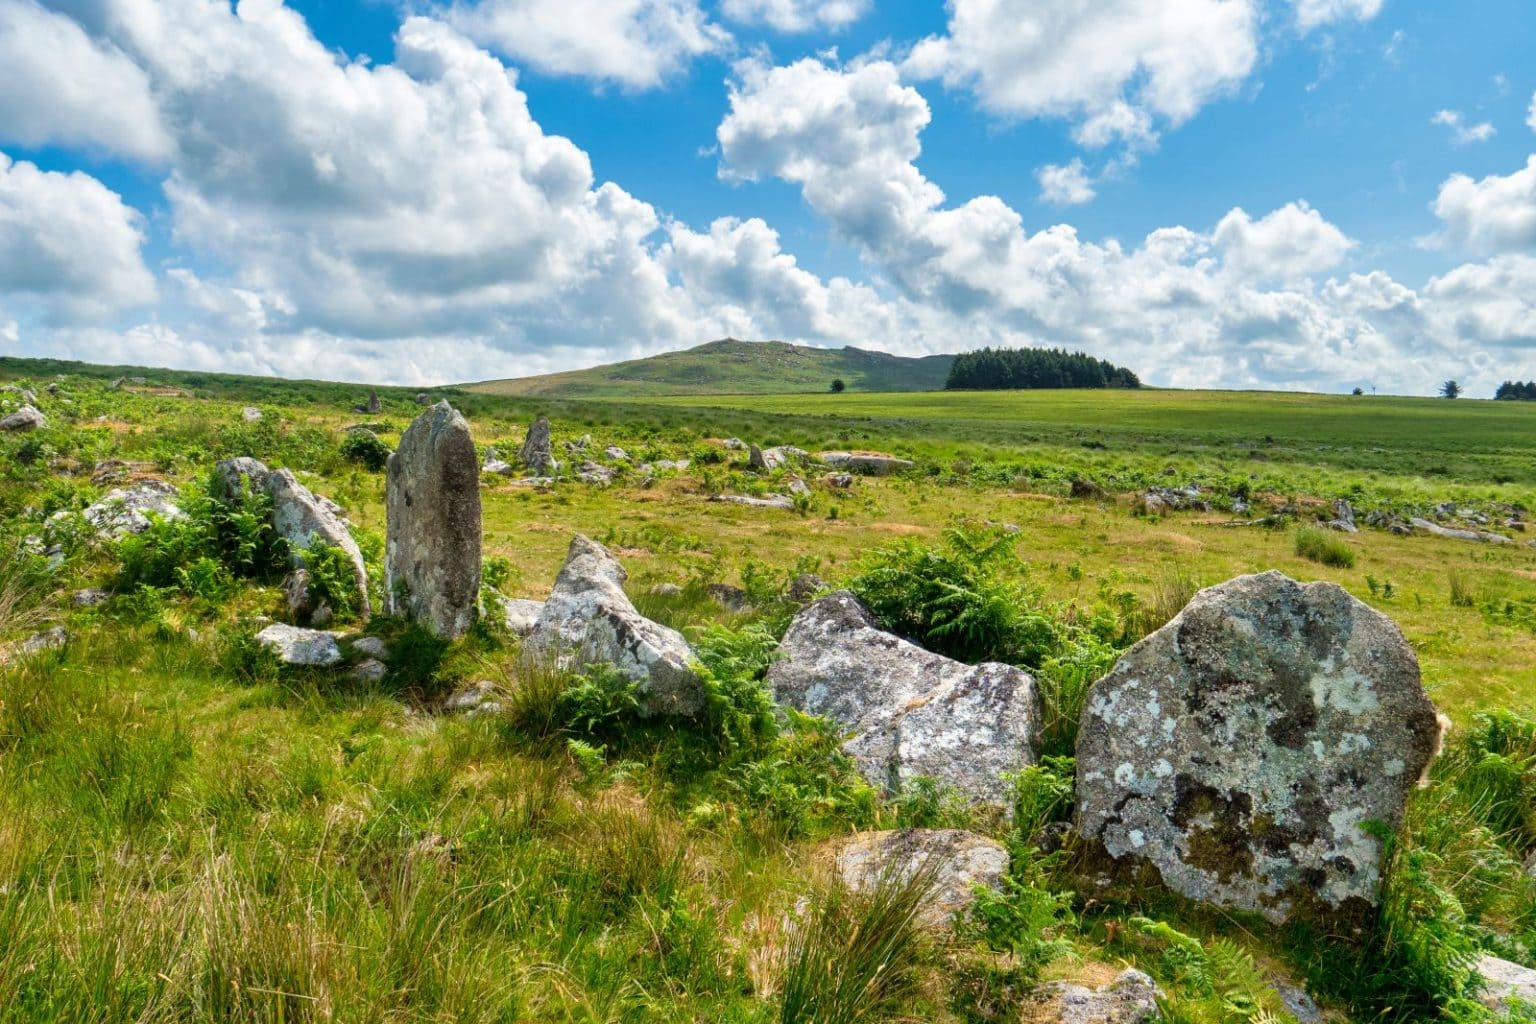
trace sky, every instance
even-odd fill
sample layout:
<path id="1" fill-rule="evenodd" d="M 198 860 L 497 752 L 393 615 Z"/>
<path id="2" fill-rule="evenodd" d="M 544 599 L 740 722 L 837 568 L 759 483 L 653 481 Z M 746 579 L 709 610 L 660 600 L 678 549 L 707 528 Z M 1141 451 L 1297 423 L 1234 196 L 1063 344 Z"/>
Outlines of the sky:
<path id="1" fill-rule="evenodd" d="M 1115 360 L 1154 385 L 1431 394 L 1448 378 L 1485 398 L 1501 380 L 1536 378 L 1536 9 L 1522 0 L 950 0 L 949 4 L 863 0 L 238 0 L 0 0 L 0 354 L 413 385 L 521 376 L 643 356 L 730 336 L 918 355 L 993 346 L 1060 346 Z"/>

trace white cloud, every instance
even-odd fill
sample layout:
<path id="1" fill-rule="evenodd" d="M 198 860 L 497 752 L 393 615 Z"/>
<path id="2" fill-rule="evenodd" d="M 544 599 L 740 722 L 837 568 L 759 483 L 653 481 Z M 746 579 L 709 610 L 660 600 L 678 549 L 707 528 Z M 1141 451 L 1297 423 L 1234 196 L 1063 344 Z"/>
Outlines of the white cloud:
<path id="1" fill-rule="evenodd" d="M 1115 138 L 1144 143 L 1155 117 L 1175 126 L 1189 119 L 1203 106 L 1231 92 L 1251 73 L 1257 58 L 1258 11 L 1254 0 L 1111 0 L 1086 6 L 1077 0 L 951 0 L 948 35 L 923 40 L 914 48 L 903 67 L 916 77 L 941 77 L 947 85 L 973 88 L 985 110 L 1007 117 L 1065 117 L 1078 123 L 1083 145 L 1102 145 Z"/>
<path id="2" fill-rule="evenodd" d="M 140 216 L 100 182 L 86 174 L 45 171 L 26 161 L 13 161 L 0 152 L 0 295 L 40 304 L 47 318 L 64 322 L 88 320 L 153 301 L 156 292 L 154 279 L 142 262 L 140 250 L 143 239 Z"/>
<path id="3" fill-rule="evenodd" d="M 116 48 L 90 38 L 77 22 L 27 0 L 0 0 L 0 117 L 0 140 L 35 148 L 50 144 L 96 146 L 135 158 L 157 161 L 168 156 L 171 144 L 159 118 L 144 72 Z"/>
<path id="4" fill-rule="evenodd" d="M 1306 202 L 1291 202 L 1255 221 L 1241 208 L 1234 209 L 1224 216 L 1213 231 L 1212 240 L 1222 252 L 1226 265 L 1239 273 L 1259 279 L 1291 281 L 1312 276 L 1337 267 L 1354 243 Z"/>
<path id="5" fill-rule="evenodd" d="M 1478 181 L 1464 174 L 1454 174 L 1441 185 L 1432 209 L 1445 225 L 1444 238 L 1454 245 L 1482 252 L 1493 252 L 1536 247 L 1536 155 L 1531 155 L 1524 168 L 1506 176 L 1490 175 Z"/>
<path id="6" fill-rule="evenodd" d="M 1533 94 L 1528 114 L 1526 124 L 1534 131 L 1536 131 L 1536 93 Z"/>
<path id="7" fill-rule="evenodd" d="M 1490 140 L 1496 133 L 1496 129 L 1490 122 L 1468 123 L 1461 111 L 1442 109 L 1434 114 L 1431 120 L 1432 124 L 1444 126 L 1451 130 L 1453 140 L 1458 146 Z"/>
<path id="8" fill-rule="evenodd" d="M 547 73 L 590 77 L 637 90 L 656 87 L 700 56 L 722 51 L 732 43 L 729 33 L 709 20 L 696 0 L 483 0 L 476 4 L 459 4 L 447 12 L 448 20 L 468 36 L 521 63 Z"/>
<path id="9" fill-rule="evenodd" d="M 1048 164 L 1037 169 L 1035 175 L 1041 189 L 1041 196 L 1044 201 L 1058 205 L 1076 205 L 1091 201 L 1096 195 L 1092 178 L 1086 171 L 1082 160 L 1078 158 L 1064 165 Z"/>
<path id="10" fill-rule="evenodd" d="M 727 18 L 747 24 L 765 24 L 782 33 L 802 33 L 818 29 L 836 30 L 847 26 L 862 17 L 868 10 L 870 0 L 724 0 L 722 11 Z"/>
<path id="11" fill-rule="evenodd" d="M 1536 351 L 1536 258 L 1518 254 L 1503 254 L 1483 263 L 1462 265 L 1432 279 L 1424 289 L 1425 297 L 1454 315 L 1457 334 L 1469 344 Z"/>
<path id="12" fill-rule="evenodd" d="M 1366 21 L 1375 17 L 1381 10 L 1384 0 L 1294 0 L 1294 12 L 1297 26 L 1304 33 L 1329 24 L 1350 19 Z"/>

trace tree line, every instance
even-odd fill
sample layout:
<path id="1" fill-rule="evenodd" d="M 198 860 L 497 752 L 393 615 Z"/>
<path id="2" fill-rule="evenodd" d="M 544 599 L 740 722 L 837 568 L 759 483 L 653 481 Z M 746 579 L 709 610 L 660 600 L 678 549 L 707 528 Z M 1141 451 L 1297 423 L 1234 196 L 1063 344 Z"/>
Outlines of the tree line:
<path id="1" fill-rule="evenodd" d="M 1494 397 L 1497 400 L 1513 400 L 1536 401 L 1536 381 L 1524 382 L 1506 380 L 1497 387 Z"/>
<path id="2" fill-rule="evenodd" d="M 989 347 L 955 356 L 945 389 L 981 390 L 1083 388 L 1137 388 L 1142 386 L 1138 376 L 1130 370 L 1081 352 L 1069 352 L 1063 349 L 994 349 Z"/>

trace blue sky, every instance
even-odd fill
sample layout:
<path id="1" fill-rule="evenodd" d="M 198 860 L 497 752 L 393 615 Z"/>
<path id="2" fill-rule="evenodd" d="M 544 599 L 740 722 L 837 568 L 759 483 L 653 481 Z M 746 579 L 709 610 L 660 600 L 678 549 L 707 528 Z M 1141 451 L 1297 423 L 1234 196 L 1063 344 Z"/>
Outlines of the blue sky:
<path id="1" fill-rule="evenodd" d="M 1447 376 L 1485 393 L 1505 377 L 1536 378 L 1536 10 L 1511 0 L 1466 5 L 1382 0 L 953 0 L 949 5 L 843 0 L 464 0 L 446 5 L 260 0 L 0 0 L 0 352 L 413 384 L 522 375 L 683 347 L 728 334 L 917 354 L 992 345 L 1068 345 L 1131 365 L 1153 384 L 1430 393 Z"/>

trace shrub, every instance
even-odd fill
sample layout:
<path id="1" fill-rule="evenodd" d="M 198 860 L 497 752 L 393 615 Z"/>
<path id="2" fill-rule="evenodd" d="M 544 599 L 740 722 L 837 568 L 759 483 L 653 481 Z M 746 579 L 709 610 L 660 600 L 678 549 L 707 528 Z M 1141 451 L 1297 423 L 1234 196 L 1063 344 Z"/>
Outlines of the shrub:
<path id="1" fill-rule="evenodd" d="M 1341 568 L 1352 568 L 1357 560 L 1355 550 L 1337 536 L 1323 529 L 1315 527 L 1303 527 L 1295 534 L 1295 553 L 1300 557 L 1329 566 Z"/>
<path id="2" fill-rule="evenodd" d="M 360 612 L 355 570 L 349 555 L 342 548 L 329 544 L 316 533 L 302 555 L 309 577 L 309 591 L 311 599 L 317 606 L 322 603 L 328 604 L 338 618 L 349 618 Z"/>
<path id="3" fill-rule="evenodd" d="M 370 430 L 355 429 L 347 432 L 340 445 L 340 451 L 343 457 L 349 461 L 363 466 L 371 472 L 383 471 L 393 450 Z"/>

